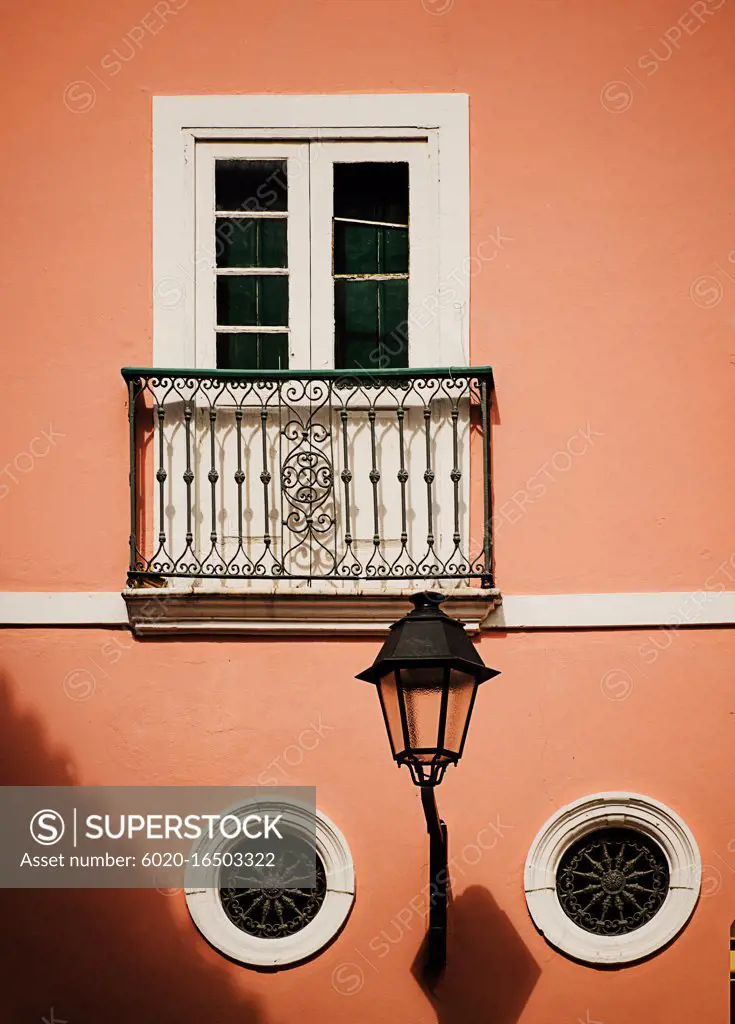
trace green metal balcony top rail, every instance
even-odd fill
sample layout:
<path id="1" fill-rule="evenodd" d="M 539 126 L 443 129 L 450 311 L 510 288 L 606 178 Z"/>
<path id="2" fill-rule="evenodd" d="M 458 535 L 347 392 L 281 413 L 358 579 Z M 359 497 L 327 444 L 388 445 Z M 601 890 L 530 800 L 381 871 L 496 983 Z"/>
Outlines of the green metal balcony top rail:
<path id="1" fill-rule="evenodd" d="M 130 586 L 141 585 L 155 577 L 257 580 L 479 580 L 482 587 L 492 587 L 490 417 L 493 386 L 492 368 L 484 367 L 255 371 L 124 367 L 121 372 L 128 388 L 130 453 Z"/>
<path id="2" fill-rule="evenodd" d="M 385 382 L 416 378 L 461 378 L 474 377 L 485 382 L 490 389 L 494 389 L 493 367 L 485 366 L 426 368 L 355 369 L 295 370 L 245 370 L 123 367 L 121 373 L 126 382 L 144 377 L 151 378 L 158 375 L 170 378 L 212 379 L 227 379 L 260 381 L 311 380 L 345 380 Z"/>

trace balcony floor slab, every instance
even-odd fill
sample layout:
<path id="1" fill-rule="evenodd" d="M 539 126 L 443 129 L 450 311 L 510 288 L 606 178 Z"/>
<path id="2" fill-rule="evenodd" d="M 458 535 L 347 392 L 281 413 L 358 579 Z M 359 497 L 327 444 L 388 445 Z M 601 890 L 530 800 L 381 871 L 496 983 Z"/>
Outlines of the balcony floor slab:
<path id="1" fill-rule="evenodd" d="M 470 634 L 479 632 L 483 621 L 501 602 L 500 591 L 463 585 L 446 587 L 427 581 L 423 587 L 398 587 L 383 583 L 330 583 L 323 581 L 297 587 L 280 584 L 259 590 L 252 586 L 247 589 L 221 580 L 176 581 L 174 586 L 129 588 L 123 591 L 131 627 L 139 636 L 201 634 L 238 635 L 381 635 L 394 622 L 411 609 L 410 596 L 420 589 L 436 589 L 447 593 L 444 611 L 464 622 Z"/>

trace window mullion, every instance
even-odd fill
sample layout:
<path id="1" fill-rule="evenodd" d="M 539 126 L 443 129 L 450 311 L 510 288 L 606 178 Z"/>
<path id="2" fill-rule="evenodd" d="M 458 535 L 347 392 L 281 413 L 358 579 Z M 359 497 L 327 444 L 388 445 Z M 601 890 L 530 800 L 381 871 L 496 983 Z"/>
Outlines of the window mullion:
<path id="1" fill-rule="evenodd" d="M 311 257 L 310 249 L 309 156 L 310 144 L 305 142 L 294 147 L 294 154 L 288 158 L 288 230 L 287 243 L 289 278 L 289 369 L 307 369 L 310 364 L 309 350 L 311 329 L 310 295 Z"/>
<path id="2" fill-rule="evenodd" d="M 215 327 L 216 281 L 215 187 L 214 182 L 215 161 L 213 148 L 196 146 L 196 206 L 195 247 L 192 263 L 192 277 L 196 282 L 195 295 L 196 337 L 195 364 L 197 368 L 216 368 L 216 336 Z"/>
<path id="3" fill-rule="evenodd" d="M 314 371 L 334 368 L 334 290 L 332 277 L 333 164 L 335 156 L 335 144 L 317 142 L 312 144 L 312 156 L 310 160 L 311 294 L 311 367 Z"/>

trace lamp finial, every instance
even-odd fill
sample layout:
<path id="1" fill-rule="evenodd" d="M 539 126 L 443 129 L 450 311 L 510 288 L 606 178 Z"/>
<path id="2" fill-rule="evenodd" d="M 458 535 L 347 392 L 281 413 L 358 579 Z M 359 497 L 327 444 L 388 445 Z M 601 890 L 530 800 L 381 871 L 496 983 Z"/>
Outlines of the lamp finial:
<path id="1" fill-rule="evenodd" d="M 410 599 L 416 610 L 429 609 L 436 609 L 446 600 L 445 595 L 441 593 L 433 591 L 426 591 L 411 595 Z"/>

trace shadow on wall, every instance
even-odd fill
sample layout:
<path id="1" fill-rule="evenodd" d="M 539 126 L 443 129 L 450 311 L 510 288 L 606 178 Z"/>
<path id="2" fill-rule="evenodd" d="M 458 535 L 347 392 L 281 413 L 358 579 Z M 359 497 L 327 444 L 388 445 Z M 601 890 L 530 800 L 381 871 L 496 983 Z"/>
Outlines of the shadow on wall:
<path id="1" fill-rule="evenodd" d="M 433 1005 L 439 1024 L 516 1024 L 541 973 L 540 969 L 510 921 L 487 890 L 480 886 L 472 886 L 450 903 L 447 966 L 437 983 L 429 979 L 424 970 L 425 946 L 421 948 L 413 966 L 414 975 Z"/>
<path id="2" fill-rule="evenodd" d="M 267 1024 L 259 1004 L 236 990 L 228 976 L 232 969 L 209 964 L 196 951 L 203 943 L 193 927 L 182 930 L 169 911 L 171 897 L 154 890 L 137 889 L 111 890 L 0 890 L 2 987 L 3 1020 L 32 1021 L 104 1022 L 111 1024 L 163 1024 L 176 1021 L 201 1021 L 210 1024 Z M 72 762 L 62 753 L 53 749 L 40 721 L 15 704 L 7 676 L 0 676 L 0 785 L 78 785 Z"/>

